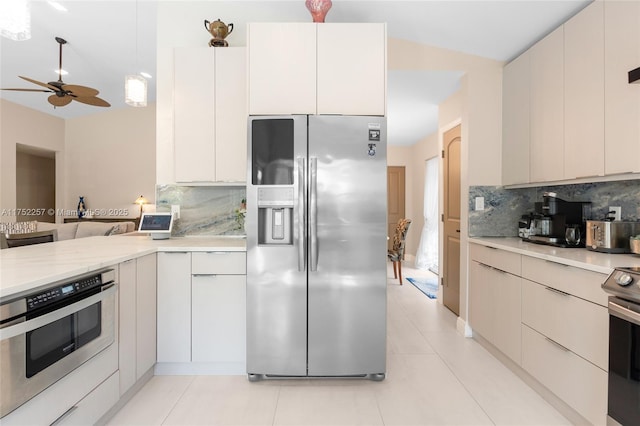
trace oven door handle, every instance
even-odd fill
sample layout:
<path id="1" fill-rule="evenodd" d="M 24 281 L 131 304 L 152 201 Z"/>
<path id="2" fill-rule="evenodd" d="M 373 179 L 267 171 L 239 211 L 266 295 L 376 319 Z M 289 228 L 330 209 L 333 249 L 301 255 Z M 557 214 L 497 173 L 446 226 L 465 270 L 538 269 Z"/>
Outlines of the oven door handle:
<path id="1" fill-rule="evenodd" d="M 100 302 L 110 297 L 115 297 L 117 285 L 112 285 L 104 286 L 101 292 L 76 302 L 35 318 L 15 324 L 15 323 L 7 327 L 0 329 L 0 341 L 26 333 L 35 329 L 51 323 L 62 318 L 69 316 L 96 303 Z"/>
<path id="2" fill-rule="evenodd" d="M 609 299 L 608 306 L 610 314 L 619 318 L 640 326 L 640 312 L 628 308 L 633 308 L 630 304 L 626 307 L 619 304 Z"/>

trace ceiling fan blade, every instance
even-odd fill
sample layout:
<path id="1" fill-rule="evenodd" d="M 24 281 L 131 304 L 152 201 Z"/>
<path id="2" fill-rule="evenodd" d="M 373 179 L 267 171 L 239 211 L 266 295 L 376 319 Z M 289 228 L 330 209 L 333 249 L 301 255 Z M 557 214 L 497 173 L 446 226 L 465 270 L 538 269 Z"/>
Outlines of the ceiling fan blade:
<path id="1" fill-rule="evenodd" d="M 31 79 L 27 77 L 22 76 L 18 76 L 21 78 L 34 84 L 39 85 L 43 87 L 47 88 L 55 92 L 59 91 L 59 89 L 57 87 Z"/>
<path id="2" fill-rule="evenodd" d="M 106 101 L 98 97 L 92 96 L 77 96 L 73 95 L 72 99 L 79 102 L 90 105 L 95 106 L 106 107 L 110 107 L 110 104 Z"/>
<path id="3" fill-rule="evenodd" d="M 66 96 L 60 97 L 55 94 L 48 97 L 48 99 L 49 103 L 57 107 L 61 107 L 66 105 L 70 103 L 72 99 L 70 96 Z"/>
<path id="4" fill-rule="evenodd" d="M 93 97 L 100 93 L 98 90 L 89 87 L 78 85 L 70 85 L 72 84 L 66 85 L 66 84 L 62 86 L 62 90 L 71 92 L 74 96 L 89 97 Z"/>
<path id="5" fill-rule="evenodd" d="M 33 89 L 28 89 L 10 88 L 2 88 L 1 90 L 19 91 L 34 92 L 47 92 L 51 93 L 52 92 L 51 90 Z"/>

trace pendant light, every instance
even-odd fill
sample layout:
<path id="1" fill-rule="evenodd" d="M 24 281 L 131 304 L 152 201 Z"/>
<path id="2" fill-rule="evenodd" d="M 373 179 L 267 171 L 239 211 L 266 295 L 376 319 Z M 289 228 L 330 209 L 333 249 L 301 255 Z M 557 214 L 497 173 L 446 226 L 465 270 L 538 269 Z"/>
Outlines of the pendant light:
<path id="1" fill-rule="evenodd" d="M 0 35 L 9 39 L 17 41 L 27 40 L 31 38 L 30 28 L 31 29 L 29 2 L 28 0 L 2 0 L 0 3 Z"/>
<path id="2" fill-rule="evenodd" d="M 125 102 L 129 105 L 136 107 L 147 107 L 147 80 L 143 77 L 139 75 L 127 75 L 125 78 Z M 136 68 L 138 68 L 138 1 L 136 0 L 136 10 L 135 14 L 136 26 L 135 44 Z"/>

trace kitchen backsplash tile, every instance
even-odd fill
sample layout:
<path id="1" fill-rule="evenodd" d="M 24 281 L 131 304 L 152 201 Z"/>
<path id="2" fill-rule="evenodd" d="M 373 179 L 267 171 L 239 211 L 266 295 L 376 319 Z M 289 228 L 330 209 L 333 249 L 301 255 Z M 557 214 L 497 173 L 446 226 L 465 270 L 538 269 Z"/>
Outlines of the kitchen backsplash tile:
<path id="1" fill-rule="evenodd" d="M 635 221 L 640 220 L 640 180 L 621 181 L 575 184 L 514 189 L 506 189 L 501 186 L 473 186 L 469 188 L 469 236 L 475 237 L 486 236 L 517 236 L 517 220 L 524 214 L 534 211 L 534 203 L 542 200 L 543 193 L 548 191 L 556 193 L 559 198 L 569 201 L 592 201 L 592 219 L 603 219 L 609 211 L 609 206 L 622 206 L 622 220 Z M 479 211 L 474 210 L 476 197 L 485 197 L 485 210 Z"/>
<path id="2" fill-rule="evenodd" d="M 172 235 L 177 236 L 212 235 L 245 235 L 242 219 L 238 214 L 242 202 L 246 197 L 245 187 L 231 186 L 193 186 L 171 185 L 156 185 L 156 208 L 159 212 L 171 210 L 171 205 L 180 205 L 180 219 L 175 221 Z"/>

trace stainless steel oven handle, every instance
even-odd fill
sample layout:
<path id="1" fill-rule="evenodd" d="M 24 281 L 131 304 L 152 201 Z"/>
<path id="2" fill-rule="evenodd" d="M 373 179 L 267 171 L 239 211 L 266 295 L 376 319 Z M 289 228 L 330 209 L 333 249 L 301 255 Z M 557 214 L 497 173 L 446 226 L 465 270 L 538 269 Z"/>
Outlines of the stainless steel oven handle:
<path id="1" fill-rule="evenodd" d="M 0 341 L 25 333 L 73 314 L 87 307 L 111 297 L 115 297 L 117 285 L 114 284 L 109 286 L 101 292 L 46 314 L 23 322 L 0 329 Z"/>
<path id="2" fill-rule="evenodd" d="M 635 311 L 621 305 L 609 299 L 608 305 L 609 313 L 619 318 L 640 326 L 640 312 Z M 628 306 L 631 307 L 631 305 Z"/>

